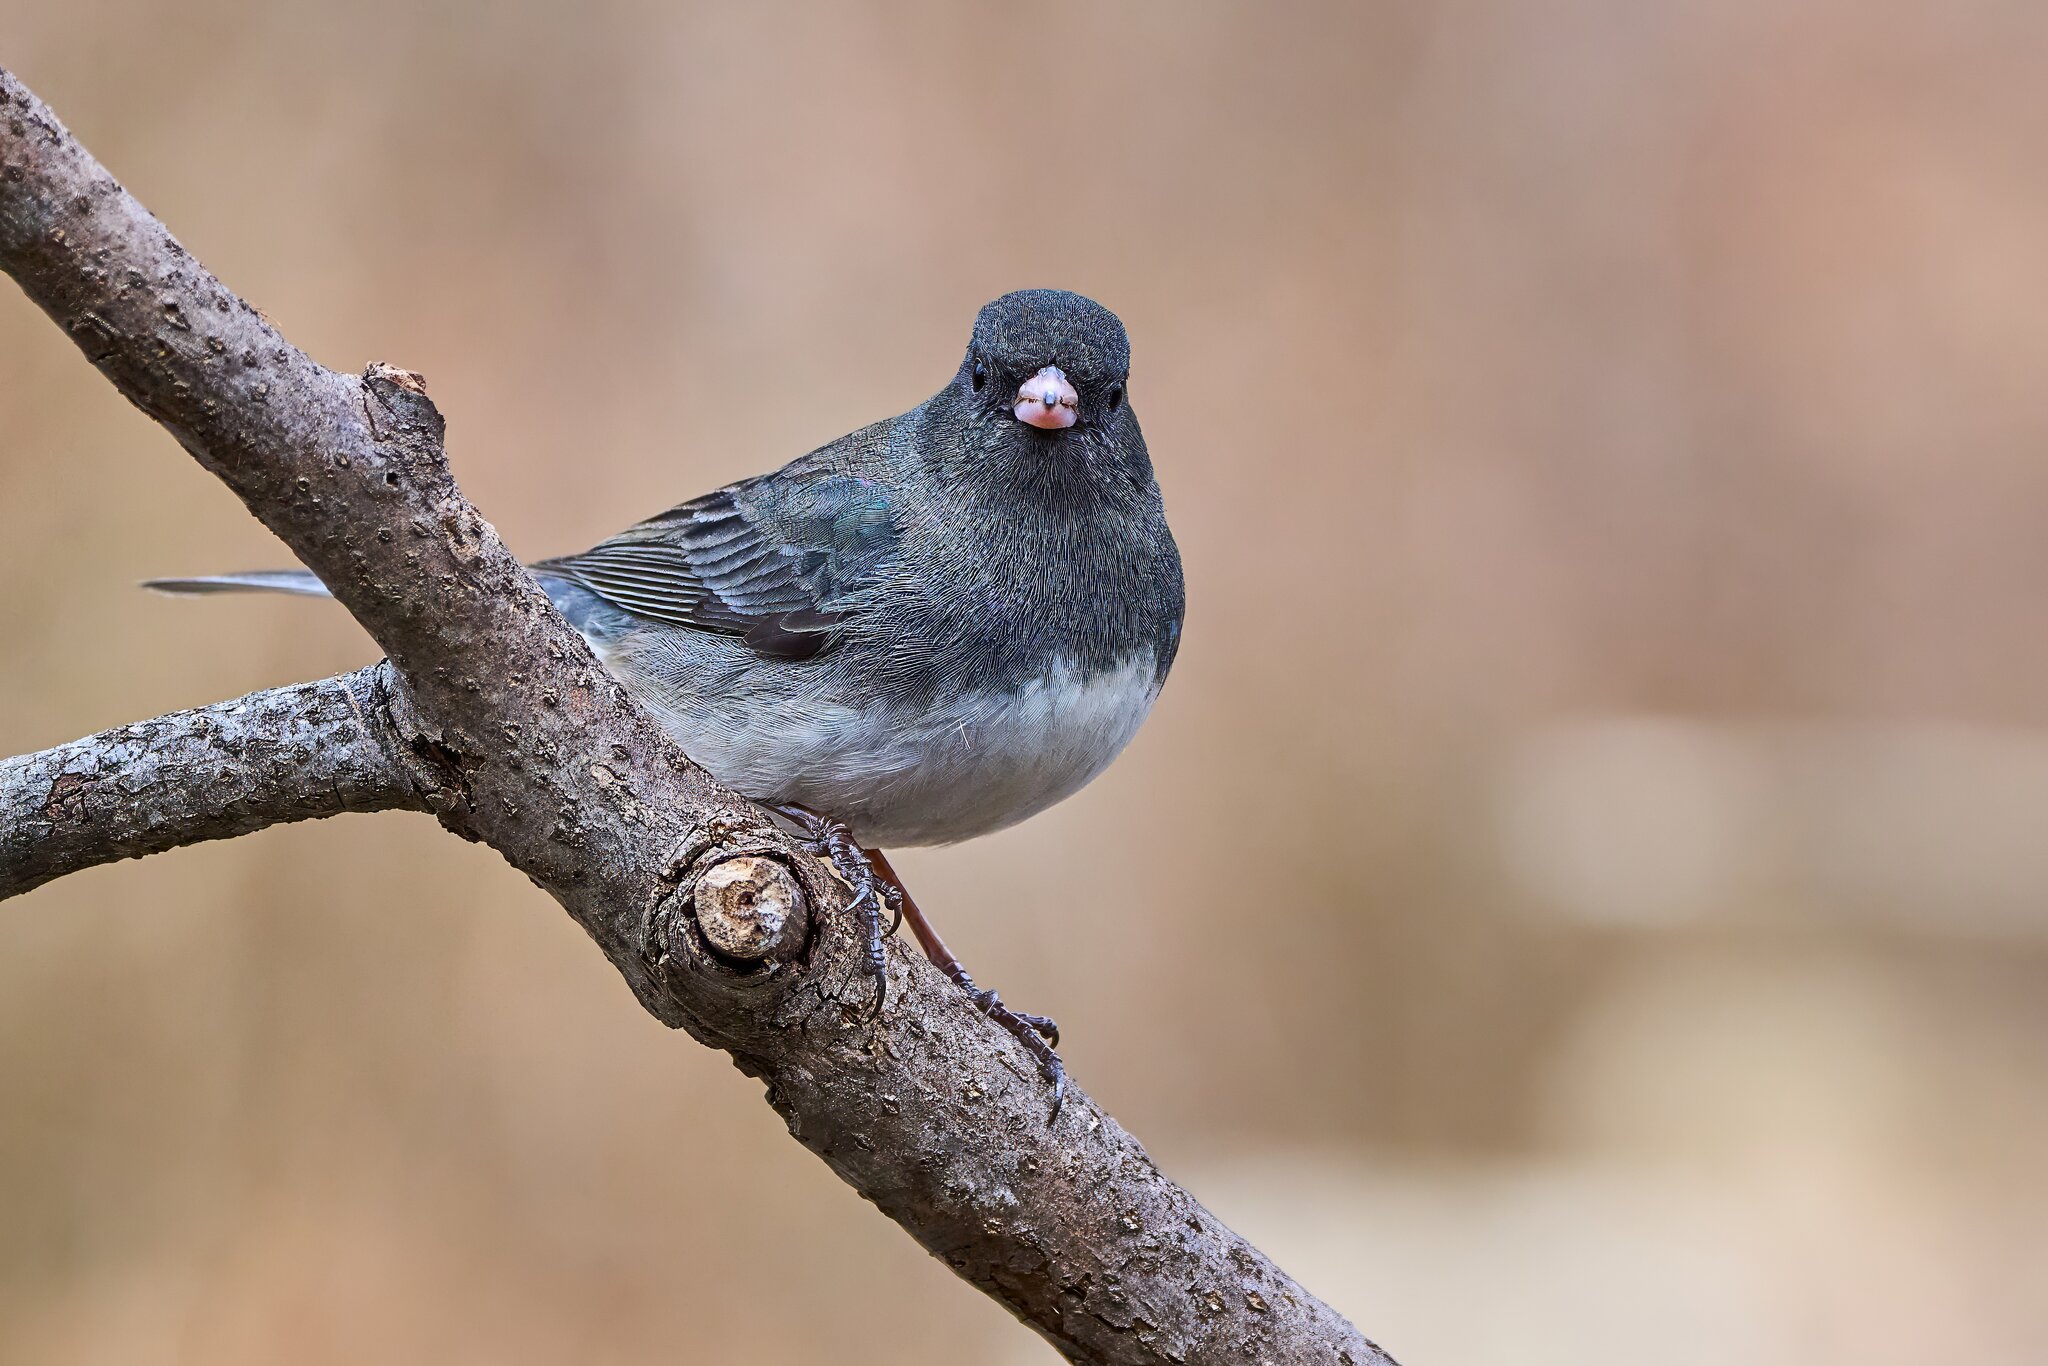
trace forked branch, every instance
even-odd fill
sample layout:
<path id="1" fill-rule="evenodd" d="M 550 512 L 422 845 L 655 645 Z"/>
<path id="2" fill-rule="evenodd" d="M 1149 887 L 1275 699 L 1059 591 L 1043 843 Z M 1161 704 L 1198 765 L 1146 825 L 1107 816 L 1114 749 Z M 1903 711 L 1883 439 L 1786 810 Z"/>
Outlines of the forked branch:
<path id="1" fill-rule="evenodd" d="M 600 665 L 454 484 L 442 448 L 442 422 L 417 375 L 377 365 L 360 377 L 321 368 L 193 260 L 12 75 L 0 70 L 0 264 L 127 398 L 159 422 L 323 579 L 390 657 L 387 666 L 147 722 L 0 765 L 0 897 L 87 865 L 342 810 L 425 807 L 457 834 L 492 845 L 583 924 L 652 1014 L 733 1055 L 804 1144 L 933 1253 L 1080 1363 L 1386 1362 L 1382 1352 L 1157 1170 L 1134 1139 L 1078 1091 L 1052 1123 L 1036 1064 L 930 967 L 892 944 L 889 1011 L 871 1019 L 841 890 L 758 810 L 696 769 Z"/>

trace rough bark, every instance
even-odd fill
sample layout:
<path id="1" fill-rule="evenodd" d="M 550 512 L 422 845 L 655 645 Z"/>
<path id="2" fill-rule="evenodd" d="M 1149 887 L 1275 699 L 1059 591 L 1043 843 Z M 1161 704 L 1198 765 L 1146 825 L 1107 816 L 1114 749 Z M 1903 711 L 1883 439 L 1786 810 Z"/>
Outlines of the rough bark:
<path id="1" fill-rule="evenodd" d="M 0 853 L 0 896 L 87 861 L 96 825 L 115 858 L 362 802 L 425 805 L 454 833 L 489 844 L 553 896 L 591 935 L 653 1015 L 731 1053 L 807 1147 L 964 1278 L 996 1298 L 1073 1361 L 1111 1363 L 1386 1362 L 1381 1351 L 1161 1174 L 1134 1140 L 1078 1090 L 1049 1122 L 1047 1086 L 1029 1056 L 928 965 L 891 943 L 889 1009 L 875 1019 L 842 889 L 753 806 L 697 769 L 605 671 L 454 484 L 442 448 L 443 423 L 418 376 L 380 365 L 357 377 L 321 368 L 196 263 L 13 76 L 0 69 L 0 264 L 130 401 L 159 422 L 323 579 L 390 656 L 385 701 L 346 752 L 386 757 L 390 771 L 351 768 L 340 796 L 323 789 L 321 762 L 295 763 L 289 736 L 336 724 L 335 690 L 353 698 L 362 675 L 300 689 L 303 713 L 275 716 L 279 749 L 165 719 L 140 732 L 160 795 L 184 766 L 192 790 L 130 820 L 96 798 L 74 828 L 17 835 L 11 798 Z M 814 913 L 800 951 L 747 966 L 709 950 L 694 918 L 698 879 L 739 856 L 773 859 L 792 873 Z M 32 807 L 38 775 L 90 770 L 97 795 L 119 792 L 137 742 L 103 736 L 7 766 Z M 226 762 L 247 796 L 207 796 Z"/>
<path id="2" fill-rule="evenodd" d="M 389 721 L 389 667 L 381 664 L 352 674 L 256 693 L 238 699 L 123 726 L 36 754 L 0 760 L 0 900 L 87 867 L 205 841 L 247 834 L 272 825 L 351 812 L 429 808 L 423 789 L 414 782 Z"/>

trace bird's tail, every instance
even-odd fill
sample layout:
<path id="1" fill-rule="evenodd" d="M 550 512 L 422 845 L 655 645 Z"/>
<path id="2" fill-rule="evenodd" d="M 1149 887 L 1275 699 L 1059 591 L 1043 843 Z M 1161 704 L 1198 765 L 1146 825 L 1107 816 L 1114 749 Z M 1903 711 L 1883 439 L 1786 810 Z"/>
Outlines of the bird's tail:
<path id="1" fill-rule="evenodd" d="M 170 595 L 185 596 L 246 592 L 268 592 L 324 598 L 333 596 L 325 584 L 311 571 L 299 569 L 243 572 L 219 575 L 149 579 L 140 584 L 143 588 Z M 615 637 L 631 629 L 632 618 L 581 586 L 541 570 L 537 575 L 544 591 L 569 621 L 588 638 L 601 659 L 608 658 L 608 646 Z"/>
<path id="2" fill-rule="evenodd" d="M 152 579 L 142 582 L 142 588 L 170 595 L 185 596 L 246 592 L 267 592 L 322 598 L 333 596 L 325 584 L 309 570 L 299 569 L 243 572 L 219 575 Z M 579 585 L 542 571 L 536 576 L 555 605 L 602 653 L 606 641 L 631 624 L 628 616 Z"/>
<path id="3" fill-rule="evenodd" d="M 332 596 L 325 584 L 309 570 L 259 571 L 197 577 L 150 579 L 141 584 L 144 588 L 172 595 L 191 595 L 230 592 L 274 592 L 315 597 Z"/>

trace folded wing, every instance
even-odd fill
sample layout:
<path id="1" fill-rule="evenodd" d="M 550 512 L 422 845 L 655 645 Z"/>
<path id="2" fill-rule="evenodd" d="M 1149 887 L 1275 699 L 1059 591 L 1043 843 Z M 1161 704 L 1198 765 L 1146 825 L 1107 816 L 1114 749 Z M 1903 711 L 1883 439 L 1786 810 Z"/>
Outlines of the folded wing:
<path id="1" fill-rule="evenodd" d="M 649 623 L 737 636 L 762 655 L 793 659 L 812 657 L 833 643 L 836 628 L 858 609 L 859 595 L 893 556 L 898 532 L 885 493 L 873 482 L 846 474 L 808 476 L 794 468 L 717 490 L 643 522 L 583 553 L 534 564 L 535 573 L 574 584 L 622 612 Z"/>

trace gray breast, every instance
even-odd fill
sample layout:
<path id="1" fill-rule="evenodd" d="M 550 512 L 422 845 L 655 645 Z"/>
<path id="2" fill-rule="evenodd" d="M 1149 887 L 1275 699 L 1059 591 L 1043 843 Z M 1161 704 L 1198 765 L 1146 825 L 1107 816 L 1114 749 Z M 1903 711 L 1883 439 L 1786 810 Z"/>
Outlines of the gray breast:
<path id="1" fill-rule="evenodd" d="M 623 676 L 694 759 L 722 781 L 755 799 L 801 803 L 847 822 L 861 841 L 879 848 L 956 842 L 1009 826 L 1070 795 L 1098 774 L 1130 741 L 1158 695 L 1157 653 L 1146 649 L 1106 669 L 1087 669 L 1061 656 L 1015 687 L 952 690 L 927 699 L 848 690 L 843 675 L 828 667 L 762 666 L 736 643 L 692 641 L 689 667 L 646 658 L 649 636 L 600 648 L 608 666 Z M 688 678 L 687 688 L 652 682 Z"/>

